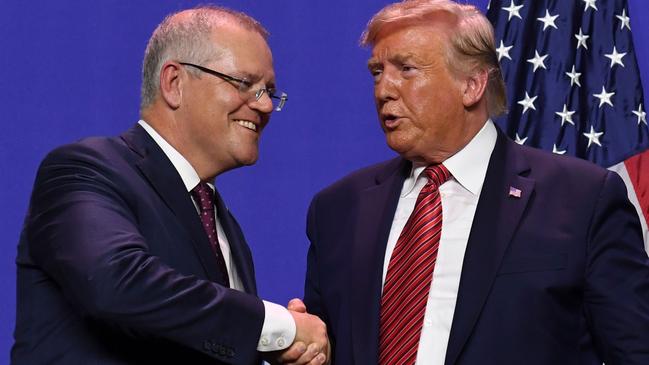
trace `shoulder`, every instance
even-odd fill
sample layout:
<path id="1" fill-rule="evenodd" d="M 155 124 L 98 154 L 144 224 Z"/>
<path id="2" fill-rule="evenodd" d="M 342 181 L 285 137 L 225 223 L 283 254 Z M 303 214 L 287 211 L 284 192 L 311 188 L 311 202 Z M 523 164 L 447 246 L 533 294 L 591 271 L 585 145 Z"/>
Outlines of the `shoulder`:
<path id="1" fill-rule="evenodd" d="M 76 142 L 60 146 L 48 153 L 39 166 L 34 183 L 32 198 L 36 200 L 42 198 L 53 199 L 67 193 L 87 191 L 106 193 L 119 190 L 119 186 L 126 185 L 125 181 L 134 173 L 137 173 L 133 155 L 123 141 L 118 137 L 89 137 Z"/>
<path id="2" fill-rule="evenodd" d="M 89 163 L 94 162 L 103 162 L 117 157 L 123 155 L 122 151 L 127 148 L 123 142 L 117 137 L 89 137 L 84 139 L 68 144 L 57 147 L 47 154 L 43 161 L 43 164 L 58 163 L 62 162 L 79 163 L 85 162 Z"/>
<path id="3" fill-rule="evenodd" d="M 566 181 L 579 181 L 586 184 L 597 182 L 602 183 L 610 175 L 617 175 L 610 171 L 591 162 L 571 156 L 561 155 L 538 149 L 525 146 L 520 146 L 512 142 L 516 149 L 525 159 L 529 163 L 530 169 L 530 176 L 539 179 L 557 182 Z"/>
<path id="4" fill-rule="evenodd" d="M 316 197 L 325 196 L 347 195 L 354 194 L 361 190 L 367 189 L 380 183 L 394 174 L 401 173 L 407 165 L 410 166 L 410 163 L 399 157 L 381 162 L 361 168 L 350 173 L 326 187 L 316 194 Z"/>

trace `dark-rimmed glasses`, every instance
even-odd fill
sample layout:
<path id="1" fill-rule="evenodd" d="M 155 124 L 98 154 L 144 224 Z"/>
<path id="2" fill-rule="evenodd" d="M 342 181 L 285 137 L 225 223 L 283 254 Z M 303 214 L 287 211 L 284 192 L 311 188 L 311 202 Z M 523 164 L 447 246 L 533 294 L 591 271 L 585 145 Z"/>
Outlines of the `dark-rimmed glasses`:
<path id="1" fill-rule="evenodd" d="M 210 69 L 206 67 L 191 63 L 185 62 L 179 62 L 181 65 L 190 66 L 209 74 L 230 82 L 234 82 L 238 84 L 237 88 L 243 100 L 247 102 L 258 101 L 264 94 L 268 95 L 273 105 L 273 110 L 278 112 L 282 110 L 288 99 L 288 95 L 285 93 L 272 88 L 263 87 L 257 90 L 252 90 L 253 84 L 248 80 L 235 77 Z"/>

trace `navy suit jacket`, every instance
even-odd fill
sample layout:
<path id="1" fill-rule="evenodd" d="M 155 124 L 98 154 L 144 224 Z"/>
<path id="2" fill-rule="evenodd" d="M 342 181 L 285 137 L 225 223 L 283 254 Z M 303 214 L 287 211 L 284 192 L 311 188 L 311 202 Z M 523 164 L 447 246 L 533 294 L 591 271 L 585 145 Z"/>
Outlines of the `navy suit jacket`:
<path id="1" fill-rule="evenodd" d="M 649 364 L 649 265 L 636 212 L 627 199 L 625 187 L 619 176 L 586 162 L 516 145 L 499 131 L 496 145 L 492 154 L 470 233 L 462 270 L 457 301 L 444 365 L 548 365 L 567 364 L 612 365 Z M 377 364 L 380 302 L 385 248 L 402 186 L 411 169 L 410 162 L 397 158 L 356 172 L 318 193 L 313 200 L 309 211 L 307 232 L 310 239 L 305 296 L 306 308 L 322 317 L 327 324 L 333 347 L 334 364 Z M 510 186 L 521 190 L 521 197 L 509 196 Z"/>
<path id="2" fill-rule="evenodd" d="M 28 213 L 18 248 L 17 318 L 11 359 L 16 364 L 258 364 L 257 344 L 264 317 L 263 303 L 257 298 L 252 258 L 239 226 L 218 196 L 216 203 L 220 220 L 230 243 L 232 256 L 247 294 L 223 286 L 209 242 L 192 201 L 179 175 L 164 153 L 142 127 L 136 126 L 117 138 L 91 138 L 56 149 L 45 158 L 38 171 Z"/>

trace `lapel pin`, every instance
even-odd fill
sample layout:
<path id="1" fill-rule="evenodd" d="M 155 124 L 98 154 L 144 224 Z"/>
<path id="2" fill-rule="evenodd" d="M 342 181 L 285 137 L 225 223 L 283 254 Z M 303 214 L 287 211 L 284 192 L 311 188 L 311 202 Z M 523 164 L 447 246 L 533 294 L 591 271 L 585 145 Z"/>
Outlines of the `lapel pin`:
<path id="1" fill-rule="evenodd" d="M 510 186 L 509 191 L 509 196 L 517 198 L 520 198 L 522 193 L 523 192 L 519 189 Z"/>

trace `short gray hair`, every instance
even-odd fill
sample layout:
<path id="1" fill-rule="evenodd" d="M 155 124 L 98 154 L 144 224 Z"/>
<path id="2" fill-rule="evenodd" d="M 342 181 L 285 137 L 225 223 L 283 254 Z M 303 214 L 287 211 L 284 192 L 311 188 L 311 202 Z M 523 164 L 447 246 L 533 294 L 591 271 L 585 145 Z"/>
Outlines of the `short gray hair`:
<path id="1" fill-rule="evenodd" d="M 487 70 L 488 76 L 487 88 L 485 94 L 487 101 L 489 117 L 494 117 L 504 114 L 507 110 L 506 90 L 496 50 L 493 27 L 488 20 L 475 6 L 459 4 L 450 0 L 405 0 L 385 7 L 372 17 L 361 37 L 361 46 L 374 46 L 378 40 L 380 31 L 387 25 L 427 24 L 433 21 L 432 15 L 441 12 L 452 15 L 455 21 L 457 31 L 449 33 L 451 46 L 447 51 L 446 61 L 449 67 L 464 73 L 469 73 L 478 68 L 483 68 Z"/>
<path id="2" fill-rule="evenodd" d="M 246 29 L 259 33 L 266 40 L 268 36 L 268 32 L 259 22 L 244 13 L 218 6 L 202 6 L 182 11 L 168 15 L 157 27 L 150 38 L 145 51 L 142 69 L 141 100 L 140 107 L 141 111 L 153 103 L 158 93 L 160 72 L 162 65 L 169 60 L 175 60 L 203 64 L 212 60 L 219 55 L 210 42 L 211 32 L 217 27 L 227 21 L 232 21 Z M 188 72 L 197 72 L 195 69 Z"/>

